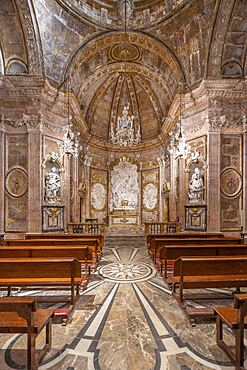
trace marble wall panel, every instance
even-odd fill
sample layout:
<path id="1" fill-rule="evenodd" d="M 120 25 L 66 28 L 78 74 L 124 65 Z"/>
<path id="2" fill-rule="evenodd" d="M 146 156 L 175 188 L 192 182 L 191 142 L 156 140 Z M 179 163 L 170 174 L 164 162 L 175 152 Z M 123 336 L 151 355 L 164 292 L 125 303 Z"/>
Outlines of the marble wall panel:
<path id="1" fill-rule="evenodd" d="M 142 214 L 142 223 L 147 222 L 158 222 L 159 214 L 159 169 L 151 169 L 142 171 L 141 192 L 141 200 L 142 208 L 141 206 Z"/>
<path id="2" fill-rule="evenodd" d="M 221 230 L 240 230 L 241 226 L 241 216 L 240 218 L 242 199 L 242 139 L 241 135 L 221 135 L 221 178 L 220 183 L 221 189 Z"/>
<path id="3" fill-rule="evenodd" d="M 6 149 L 5 184 L 5 232 L 26 232 L 28 228 L 28 138 L 27 134 L 6 134 Z"/>
<path id="4" fill-rule="evenodd" d="M 108 171 L 94 168 L 90 168 L 90 212 L 91 218 L 96 218 L 100 221 L 107 217 L 108 211 Z"/>

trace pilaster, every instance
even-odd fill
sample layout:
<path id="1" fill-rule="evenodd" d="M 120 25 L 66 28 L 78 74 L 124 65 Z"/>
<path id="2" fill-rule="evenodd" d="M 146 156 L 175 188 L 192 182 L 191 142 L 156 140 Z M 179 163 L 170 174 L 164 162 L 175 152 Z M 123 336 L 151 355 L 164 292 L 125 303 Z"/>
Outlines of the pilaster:
<path id="1" fill-rule="evenodd" d="M 4 214 L 5 210 L 4 195 L 4 186 L 5 172 L 4 174 L 5 168 L 5 132 L 3 124 L 0 123 L 0 159 L 1 157 L 0 164 L 0 234 L 5 232 L 4 231 Z"/>
<path id="2" fill-rule="evenodd" d="M 40 129 L 39 127 L 35 128 L 30 127 L 32 128 L 28 128 L 28 185 L 29 183 L 28 190 L 28 232 L 41 232 L 42 226 L 42 218 L 41 209 L 42 201 L 41 197 L 42 193 L 41 182 L 42 177 L 41 166 L 41 155 L 42 139 Z"/>
<path id="3" fill-rule="evenodd" d="M 221 216 L 220 209 L 220 161 L 221 141 L 220 132 L 219 128 L 214 130 L 209 130 L 208 135 L 208 154 L 207 183 L 207 232 L 220 232 L 220 220 Z"/>

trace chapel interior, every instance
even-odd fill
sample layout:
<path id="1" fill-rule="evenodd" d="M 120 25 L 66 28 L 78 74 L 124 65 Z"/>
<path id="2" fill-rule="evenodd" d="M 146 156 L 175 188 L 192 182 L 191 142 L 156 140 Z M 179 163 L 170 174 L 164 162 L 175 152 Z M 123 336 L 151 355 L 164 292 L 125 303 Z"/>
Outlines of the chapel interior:
<path id="1" fill-rule="evenodd" d="M 247 0 L 0 0 L 0 370 L 18 369 L 85 370 L 217 370 L 247 369 L 246 343 L 247 311 Z"/>

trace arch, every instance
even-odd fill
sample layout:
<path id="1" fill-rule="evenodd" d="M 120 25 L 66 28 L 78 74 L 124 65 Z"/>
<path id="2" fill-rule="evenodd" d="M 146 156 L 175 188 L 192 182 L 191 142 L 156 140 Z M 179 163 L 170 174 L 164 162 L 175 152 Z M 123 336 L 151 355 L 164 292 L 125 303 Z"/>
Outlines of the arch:
<path id="1" fill-rule="evenodd" d="M 9 61 L 6 67 L 6 74 L 24 74 L 28 73 L 28 69 L 26 64 L 22 61 L 18 59 L 13 59 Z"/>

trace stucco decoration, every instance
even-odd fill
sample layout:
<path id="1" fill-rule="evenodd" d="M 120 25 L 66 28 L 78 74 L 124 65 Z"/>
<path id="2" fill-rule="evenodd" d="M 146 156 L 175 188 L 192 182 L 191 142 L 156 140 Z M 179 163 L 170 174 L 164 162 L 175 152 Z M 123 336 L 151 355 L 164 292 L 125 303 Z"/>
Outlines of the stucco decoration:
<path id="1" fill-rule="evenodd" d="M 16 198 L 21 197 L 27 192 L 28 188 L 28 178 L 26 172 L 21 168 L 12 168 L 8 173 L 6 177 L 6 189 L 9 195 Z"/>
<path id="2" fill-rule="evenodd" d="M 241 190 L 242 186 L 242 182 L 241 175 L 236 170 L 232 168 L 227 168 L 221 175 L 221 192 L 227 197 L 233 197 L 237 195 L 238 195 Z"/>
<path id="3" fill-rule="evenodd" d="M 106 200 L 106 190 L 103 184 L 97 183 L 93 186 L 91 193 L 91 199 L 92 205 L 95 210 L 103 210 L 105 206 Z"/>
<path id="4" fill-rule="evenodd" d="M 147 210 L 152 210 L 156 207 L 158 199 L 158 193 L 157 189 L 155 185 L 151 183 L 150 183 L 146 185 L 143 192 L 143 203 L 145 208 L 147 208 Z"/>
<path id="5" fill-rule="evenodd" d="M 137 165 L 126 161 L 122 161 L 114 167 L 111 174 L 112 200 L 112 209 L 136 209 L 138 205 L 139 190 L 138 179 Z"/>

